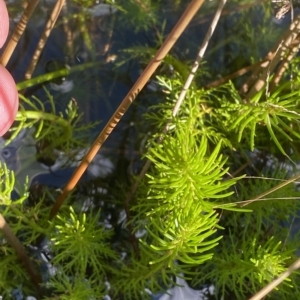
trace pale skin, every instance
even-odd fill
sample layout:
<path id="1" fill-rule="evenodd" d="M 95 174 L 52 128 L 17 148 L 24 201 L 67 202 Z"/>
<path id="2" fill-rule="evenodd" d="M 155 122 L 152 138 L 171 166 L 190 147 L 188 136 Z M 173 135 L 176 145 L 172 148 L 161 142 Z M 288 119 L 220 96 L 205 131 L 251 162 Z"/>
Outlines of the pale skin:
<path id="1" fill-rule="evenodd" d="M 19 100 L 18 98 L 18 94 L 14 80 L 8 71 L 0 64 L 0 136 L 2 136 L 8 131 L 12 124 L 14 120 L 17 113 Z M 9 31 L 9 20 L 7 8 L 4 0 L 0 0 L 0 49 L 4 45 L 7 39 Z"/>

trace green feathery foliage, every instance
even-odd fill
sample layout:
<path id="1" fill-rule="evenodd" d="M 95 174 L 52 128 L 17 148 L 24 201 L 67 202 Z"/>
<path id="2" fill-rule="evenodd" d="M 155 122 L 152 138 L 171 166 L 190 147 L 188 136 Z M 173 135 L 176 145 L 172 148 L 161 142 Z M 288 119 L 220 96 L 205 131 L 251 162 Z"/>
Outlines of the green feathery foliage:
<path id="1" fill-rule="evenodd" d="M 96 294 L 100 299 L 106 295 L 105 288 L 104 282 L 99 280 L 95 281 L 91 280 L 87 280 L 84 276 L 81 276 L 77 274 L 71 277 L 66 275 L 62 272 L 58 272 L 57 276 L 51 278 L 49 283 L 49 287 L 51 287 L 56 295 L 59 295 L 59 299 L 66 300 L 75 300 L 90 299 L 94 299 Z M 49 300 L 54 299 L 51 297 L 44 298 Z"/>
<path id="2" fill-rule="evenodd" d="M 223 122 L 224 126 L 228 126 L 228 131 L 234 131 L 237 135 L 237 142 L 239 143 L 248 135 L 244 133 L 244 129 L 251 134 L 247 139 L 247 141 L 250 145 L 250 150 L 254 150 L 255 143 L 254 138 L 258 127 L 266 127 L 271 138 L 276 145 L 283 154 L 287 155 L 280 142 L 278 136 L 281 136 L 281 140 L 284 138 L 289 141 L 293 141 L 293 138 L 300 138 L 300 134 L 296 131 L 299 127 L 299 120 L 300 116 L 298 107 L 299 103 L 299 92 L 298 90 L 287 93 L 284 90 L 291 84 L 289 83 L 283 84 L 271 94 L 270 94 L 264 89 L 257 93 L 249 102 L 242 99 L 231 83 L 229 83 L 226 87 L 230 95 L 222 98 L 221 108 L 216 112 L 224 117 Z"/>
<path id="3" fill-rule="evenodd" d="M 85 125 L 80 123 L 82 115 L 78 113 L 78 107 L 75 100 L 71 100 L 68 104 L 64 112 L 57 112 L 53 96 L 45 89 L 51 109 L 50 111 L 46 111 L 44 103 L 34 96 L 30 99 L 20 95 L 23 102 L 21 108 L 16 117 L 17 125 L 11 129 L 12 133 L 11 138 L 6 142 L 8 143 L 17 136 L 22 129 L 34 127 L 36 128 L 35 133 L 35 138 L 39 140 L 46 138 L 48 142 L 52 145 L 52 148 L 59 148 L 63 146 L 64 151 L 68 152 L 77 148 L 86 146 L 86 142 L 84 140 L 85 136 L 83 134 L 87 135 L 86 131 L 94 127 L 99 122 Z"/>
<path id="4" fill-rule="evenodd" d="M 257 234 L 237 239 L 237 232 L 229 232 L 229 235 L 220 242 L 220 247 L 211 260 L 199 269 L 199 273 L 195 282 L 213 282 L 219 290 L 217 294 L 222 297 L 228 296 L 229 290 L 233 292 L 236 299 L 245 299 L 252 295 L 254 291 L 258 290 L 271 281 L 286 269 L 286 263 L 291 261 L 290 258 L 292 249 L 282 251 L 281 246 L 281 242 L 271 237 L 264 241 L 260 238 L 259 243 Z M 290 279 L 286 279 L 286 283 L 280 288 L 288 290 L 293 287 Z"/>
<path id="5" fill-rule="evenodd" d="M 98 225 L 100 210 L 95 215 L 91 212 L 88 216 L 84 213 L 75 214 L 74 208 L 70 207 L 70 214 L 60 214 L 52 223 L 55 229 L 51 235 L 51 240 L 53 244 L 54 257 L 53 262 L 55 266 L 60 266 L 64 273 L 70 275 L 76 270 L 75 273 L 83 278 L 85 273 L 88 268 L 92 269 L 93 277 L 99 280 L 105 272 L 110 260 L 115 260 L 118 258 L 110 249 L 108 242 L 109 237 L 111 236 L 112 232 L 107 230 L 102 226 Z M 68 257 L 72 257 L 71 261 Z"/>
<path id="6" fill-rule="evenodd" d="M 295 260 L 300 247 L 299 236 L 292 228 L 300 207 L 293 184 L 271 191 L 278 183 L 286 180 L 297 168 L 295 164 L 290 167 L 289 162 L 299 160 L 299 82 L 298 58 L 292 63 L 290 72 L 295 74 L 295 81 L 281 84 L 270 92 L 268 85 L 251 99 L 247 100 L 240 96 L 236 82 L 207 90 L 198 87 L 198 81 L 215 74 L 213 63 L 204 62 L 176 117 L 171 114 L 183 86 L 183 82 L 189 71 L 187 60 L 168 55 L 162 65 L 154 83 L 160 86 L 155 92 L 156 102 L 143 116 L 144 128 L 150 128 L 151 137 L 145 136 L 144 158 L 149 159 L 152 164 L 131 202 L 125 200 L 129 182 L 119 175 L 100 183 L 108 189 L 100 195 L 98 182 L 77 189 L 62 207 L 57 217 L 49 221 L 49 211 L 58 191 L 49 190 L 38 195 L 38 201 L 30 201 L 28 191 L 12 201 L 11 194 L 15 186 L 15 174 L 0 164 L 0 194 L 2 213 L 14 233 L 24 246 L 34 264 L 43 277 L 43 299 L 102 299 L 106 294 L 115 299 L 148 299 L 150 293 L 164 292 L 176 284 L 176 277 L 185 278 L 194 289 L 199 289 L 205 284 L 214 284 L 218 299 L 246 299 L 277 277 Z M 93 125 L 81 125 L 76 102 L 72 100 L 64 112 L 57 112 L 53 97 L 46 90 L 51 110 L 46 111 L 45 104 L 36 97 L 29 99 L 20 95 L 22 102 L 9 142 L 23 129 L 34 127 L 37 141 L 46 140 L 52 152 L 57 149 L 69 152 L 84 146 L 84 134 Z M 230 62 L 225 73 L 257 60 L 269 39 L 274 39 L 268 17 L 254 27 L 235 0 L 232 4 L 242 11 L 232 17 L 234 35 L 210 49 L 210 55 L 226 45 L 222 59 Z M 142 32 L 153 26 L 159 45 L 163 38 L 166 22 L 158 29 L 157 11 L 163 1 L 121 1 L 105 1 L 118 9 L 124 24 L 135 26 L 136 32 Z M 26 296 L 36 293 L 24 269 L 6 240 L 1 235 L 0 252 L 0 294 L 6 299 L 11 298 L 13 289 L 20 288 Z M 270 299 L 300 299 L 299 273 L 295 273 L 269 295 Z M 71 17 L 79 23 L 85 45 L 92 57 L 96 57 L 96 48 L 85 24 L 86 11 Z M 136 46 L 122 52 L 132 59 L 148 59 L 153 56 L 155 49 Z M 75 1 L 87 10 L 93 5 L 92 1 Z M 182 1 L 170 2 L 174 10 L 187 5 Z M 85 188 L 91 193 L 87 201 L 81 194 Z M 111 213 L 111 228 L 107 229 L 108 207 Z M 127 215 L 123 223 L 118 218 L 123 209 Z M 91 205 L 83 211 L 82 202 L 90 201 Z M 270 190 L 266 197 L 259 200 L 255 197 Z M 266 5 L 265 15 L 270 17 L 270 5 Z M 264 34 L 257 40 L 256 32 L 261 29 Z M 242 25 L 245 30 L 238 35 L 234 34 Z M 41 242 L 41 236 L 48 245 L 43 249 Z M 206 8 L 216 4 L 207 2 Z M 258 7 L 251 7 L 255 13 Z M 47 262 L 40 257 L 47 256 Z"/>
<path id="7" fill-rule="evenodd" d="M 152 26 L 157 24 L 158 18 L 157 14 L 158 4 L 153 1 L 149 0 L 145 0 L 141 2 L 133 0 L 126 1 L 122 0 L 117 3 L 113 0 L 109 0 L 108 3 L 120 10 L 122 12 L 123 20 L 123 24 L 126 26 L 130 25 L 133 26 L 134 30 L 137 32 L 144 30 L 148 30 Z"/>

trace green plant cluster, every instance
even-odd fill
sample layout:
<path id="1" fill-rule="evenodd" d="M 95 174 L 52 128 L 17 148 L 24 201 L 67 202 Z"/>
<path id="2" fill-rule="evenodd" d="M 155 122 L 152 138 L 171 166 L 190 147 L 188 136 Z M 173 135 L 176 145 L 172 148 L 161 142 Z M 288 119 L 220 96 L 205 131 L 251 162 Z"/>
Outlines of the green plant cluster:
<path id="1" fill-rule="evenodd" d="M 251 202 L 247 207 L 248 211 L 242 209 L 238 204 L 274 187 L 276 183 L 273 179 L 284 181 L 288 173 L 273 161 L 273 167 L 266 169 L 267 159 L 263 164 L 267 178 L 230 177 L 230 170 L 236 167 L 236 158 L 245 153 L 245 149 L 254 149 L 265 152 L 262 136 L 268 140 L 269 150 L 272 142 L 275 156 L 286 155 L 281 145 L 282 142 L 298 135 L 298 91 L 282 92 L 290 83 L 282 84 L 271 96 L 263 91 L 247 104 L 238 94 L 231 82 L 218 89 L 207 91 L 191 88 L 177 119 L 171 121 L 170 132 L 164 137 L 161 144 L 151 143 L 147 155 L 154 165 L 152 173 L 148 175 L 146 195 L 142 199 L 138 198 L 135 209 L 139 220 L 142 212 L 146 219 L 143 223 L 152 242 L 141 242 L 148 250 L 151 257 L 150 264 L 168 262 L 168 266 L 177 276 L 181 272 L 192 278 L 194 286 L 207 283 L 215 283 L 218 297 L 235 297 L 240 300 L 249 297 L 284 271 L 295 257 L 295 250 L 299 248 L 296 236 L 291 237 L 291 231 L 299 206 L 294 186 L 287 186 L 271 193 L 266 201 Z M 176 79 L 158 78 L 168 96 L 169 103 L 154 107 L 147 117 L 159 126 L 163 116 L 170 120 L 170 110 L 178 96 L 180 80 Z M 276 293 L 280 293 L 280 298 L 285 299 L 291 290 L 298 295 L 297 283 L 299 279 L 295 274 L 287 284 L 283 284 Z M 298 159 L 295 151 L 293 158 Z"/>
<path id="2" fill-rule="evenodd" d="M 54 220 L 46 222 L 49 210 L 43 204 L 46 194 L 33 207 L 27 200 L 27 194 L 16 201 L 10 201 L 10 194 L 14 187 L 14 174 L 3 167 L 1 191 L 3 214 L 26 247 L 33 245 L 42 233 L 49 241 L 50 264 L 55 275 L 48 275 L 44 287 L 64 299 L 82 299 L 86 297 L 99 297 L 108 293 L 114 298 L 121 296 L 126 299 L 139 299 L 148 297 L 145 287 L 156 293 L 174 284 L 174 275 L 194 279 L 189 283 L 196 288 L 209 282 L 216 286 L 217 295 L 227 296 L 232 294 L 238 299 L 248 297 L 280 274 L 294 258 L 299 245 L 297 237 L 291 238 L 289 226 L 283 226 L 300 209 L 296 199 L 284 199 L 295 194 L 293 186 L 288 186 L 272 193 L 267 205 L 262 201 L 254 202 L 243 208 L 239 204 L 274 186 L 273 176 L 285 180 L 287 174 L 281 168 L 269 170 L 270 180 L 241 177 L 230 177 L 230 172 L 236 164 L 235 156 L 242 155 L 246 149 L 264 149 L 256 136 L 265 129 L 265 135 L 269 134 L 269 143 L 274 143 L 275 154 L 286 154 L 279 143 L 284 139 L 290 140 L 288 133 L 297 137 L 296 126 L 298 122 L 297 105 L 290 106 L 298 101 L 298 92 L 281 93 L 286 84 L 270 95 L 266 94 L 264 100 L 261 93 L 247 103 L 243 102 L 231 83 L 217 89 L 207 91 L 193 87 L 188 92 L 186 100 L 178 116 L 171 117 L 169 108 L 173 106 L 182 85 L 181 79 L 158 77 L 168 101 L 152 107 L 144 117 L 160 129 L 167 121 L 170 129 L 166 135 L 156 133 L 146 147 L 145 157 L 152 161 L 152 167 L 141 183 L 131 209 L 134 232 L 144 229 L 144 235 L 136 239 L 138 253 L 132 252 L 130 243 L 123 237 L 117 243 L 113 242 L 115 233 L 112 229 L 105 229 L 100 207 L 90 209 L 86 212 L 82 212 L 71 197 Z M 24 292 L 32 290 L 22 266 L 18 264 L 11 270 L 12 260 L 16 259 L 12 249 L 2 239 L 1 250 L 1 278 L 3 294 L 10 295 L 11 291 L 21 285 Z M 297 273 L 285 282 L 275 293 L 280 293 L 280 298 L 285 300 L 291 289 L 297 294 Z M 35 258 L 37 268 L 43 268 L 41 258 Z M 120 248 L 126 255 L 124 259 L 120 258 Z M 17 283 L 7 282 L 8 275 Z M 111 286 L 108 292 L 105 284 L 107 280 Z M 285 118 L 284 125 L 280 118 Z"/>
<path id="3" fill-rule="evenodd" d="M 247 299 L 286 270 L 295 259 L 300 247 L 299 234 L 293 230 L 300 207 L 295 186 L 291 184 L 276 189 L 277 185 L 286 181 L 297 168 L 299 157 L 299 93 L 297 80 L 282 83 L 272 92 L 268 85 L 251 99 L 244 99 L 232 82 L 210 89 L 199 88 L 197 81 L 208 75 L 208 64 L 203 63 L 204 71 L 197 75 L 177 116 L 172 116 L 172 110 L 183 87 L 183 83 L 189 71 L 188 64 L 170 54 L 165 60 L 155 81 L 158 101 L 143 114 L 144 126 L 152 132 L 143 149 L 144 159 L 151 161 L 151 167 L 144 178 L 132 178 L 140 185 L 131 201 L 124 200 L 130 191 L 130 181 L 116 175 L 101 182 L 93 182 L 86 186 L 80 186 L 69 197 L 55 218 L 49 219 L 49 212 L 60 191 L 46 188 L 35 199 L 27 190 L 15 200 L 10 197 L 15 187 L 15 174 L 4 165 L 0 165 L 0 191 L 1 213 L 25 248 L 35 268 L 42 276 L 42 299 L 101 299 L 107 294 L 113 299 L 148 299 L 153 294 L 164 292 L 176 284 L 176 277 L 184 278 L 192 288 L 199 289 L 207 284 L 214 284 L 216 299 Z M 86 145 L 86 133 L 94 124 L 82 125 L 76 102 L 72 99 L 64 112 L 57 112 L 54 99 L 46 89 L 50 110 L 36 97 L 28 98 L 21 96 L 22 104 L 8 143 L 24 129 L 34 128 L 37 141 L 45 141 L 49 145 L 48 154 L 58 149 L 68 153 Z M 10 300 L 15 289 L 20 289 L 26 295 L 37 295 L 34 285 L 4 235 L 0 231 L 0 295 Z M 158 25 L 157 8 L 162 1 L 106 1 L 121 11 L 128 24 L 138 24 L 136 32 Z M 299 272 L 295 272 L 267 297 L 271 299 L 300 299 Z M 242 14 L 246 31 L 237 43 L 251 62 L 260 56 L 255 40 L 255 31 L 246 21 L 246 17 Z M 150 58 L 156 51 L 150 48 L 137 46 L 122 52 L 133 58 Z M 236 57 L 235 66 L 245 65 L 244 57 Z M 298 75 L 297 58 L 291 66 L 293 74 Z M 90 7 L 93 2 L 75 1 L 79 5 Z M 119 215 L 126 210 L 125 222 L 119 221 Z M 180 1 L 174 1 L 174 8 L 183 5 Z M 82 201 L 92 204 L 83 208 Z M 248 44 L 255 46 L 254 55 Z M 211 54 L 219 48 L 213 47 Z M 293 171 L 287 172 L 287 165 Z M 110 211 L 110 225 L 107 211 Z M 229 45 L 230 38 L 223 46 Z"/>

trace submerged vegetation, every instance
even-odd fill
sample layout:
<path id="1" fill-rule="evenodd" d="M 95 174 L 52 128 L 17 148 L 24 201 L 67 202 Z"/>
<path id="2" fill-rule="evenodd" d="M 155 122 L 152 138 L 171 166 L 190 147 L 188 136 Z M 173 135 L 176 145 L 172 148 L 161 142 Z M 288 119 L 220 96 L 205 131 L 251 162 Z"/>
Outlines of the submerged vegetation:
<path id="1" fill-rule="evenodd" d="M 248 299 L 287 270 L 297 259 L 300 247 L 298 228 L 300 207 L 297 188 L 299 161 L 300 122 L 299 60 L 297 56 L 300 31 L 298 11 L 294 8 L 294 18 L 279 26 L 275 15 L 281 7 L 268 1 L 228 1 L 223 9 L 220 5 L 223 1 L 188 1 L 199 7 L 190 25 L 155 71 L 152 67 L 156 60 L 152 60 L 164 42 L 187 5 L 186 1 L 121 0 L 101 2 L 74 0 L 65 3 L 60 16 L 53 31 L 62 29 L 66 42 L 63 46 L 66 59 L 44 75 L 41 67 L 46 58 L 40 58 L 37 70 L 18 82 L 21 103 L 15 123 L 4 140 L 8 147 L 26 129 L 36 140 L 36 161 L 51 168 L 64 152 L 66 165 L 74 163 L 78 153 L 93 141 L 88 137 L 102 130 L 67 185 L 57 189 L 50 185 L 27 185 L 12 197 L 19 173 L 2 163 L 0 169 L 0 200 L 2 208 L 0 218 L 0 295 L 5 299 L 21 299 L 17 294 L 43 299 L 157 299 L 164 294 L 164 299 L 179 290 L 198 300 L 204 287 L 214 286 L 213 299 Z M 102 145 L 114 163 L 114 171 L 104 178 L 95 177 L 85 182 L 77 182 Z M 294 271 L 265 297 L 271 299 L 300 299 L 299 272 Z M 198 62 L 199 68 L 192 72 L 193 60 L 206 33 L 214 31 L 210 24 L 217 10 L 221 15 L 214 34 L 208 38 L 209 46 Z M 151 67 L 155 73 L 144 90 L 139 78 L 134 86 L 139 69 L 145 69 L 146 77 Z M 62 90 L 60 85 L 67 81 L 75 83 L 72 90 Z M 126 93 L 134 85 L 121 104 L 111 100 Z M 17 16 L 20 6 L 10 8 L 10 17 Z M 194 71 L 196 76 L 187 88 L 184 83 Z M 120 105 L 111 119 L 108 115 Z M 16 58 L 14 65 L 23 63 Z M 81 45 L 82 49 L 75 49 L 75 45 Z M 100 111 L 96 116 L 90 112 Z"/>

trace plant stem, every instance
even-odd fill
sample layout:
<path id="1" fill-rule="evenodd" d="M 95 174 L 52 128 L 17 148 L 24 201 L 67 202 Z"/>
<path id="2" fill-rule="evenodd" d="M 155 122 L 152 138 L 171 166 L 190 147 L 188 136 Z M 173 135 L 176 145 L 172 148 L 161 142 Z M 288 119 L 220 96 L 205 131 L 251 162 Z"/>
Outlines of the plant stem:
<path id="1" fill-rule="evenodd" d="M 90 68 L 103 64 L 103 62 L 89 62 L 91 63 L 87 63 L 71 67 L 72 68 L 67 68 L 56 71 L 41 75 L 31 79 L 23 81 L 17 84 L 17 87 L 18 91 L 28 88 L 35 85 L 50 81 L 56 78 L 63 77 L 65 77 L 72 73 L 82 71 L 88 68 Z"/>
<path id="2" fill-rule="evenodd" d="M 48 20 L 48 21 L 45 26 L 44 30 L 40 39 L 29 66 L 25 74 L 25 79 L 30 79 L 34 71 L 43 49 L 54 26 L 62 8 L 64 6 L 65 0 L 57 0 L 56 4 L 53 10 L 51 15 Z"/>
<path id="3" fill-rule="evenodd" d="M 1 64 L 5 67 L 7 64 L 11 56 L 21 37 L 27 25 L 27 23 L 34 11 L 36 7 L 39 2 L 39 0 L 31 0 L 28 4 L 23 14 L 14 31 L 9 41 L 0 58 L 0 64 Z"/>
<path id="4" fill-rule="evenodd" d="M 42 281 L 40 276 L 36 270 L 34 268 L 31 261 L 26 252 L 23 246 L 13 232 L 2 215 L 1 213 L 0 216 L 0 228 L 4 234 L 5 238 L 15 251 L 23 264 L 29 275 L 30 276 L 33 283 L 36 287 L 39 294 L 40 294 L 40 289 L 39 285 L 40 285 Z"/>
<path id="5" fill-rule="evenodd" d="M 266 296 L 269 293 L 274 289 L 288 277 L 296 270 L 300 268 L 300 258 L 298 258 L 287 270 L 280 275 L 277 278 L 267 285 L 257 293 L 248 300 L 259 300 Z"/>

